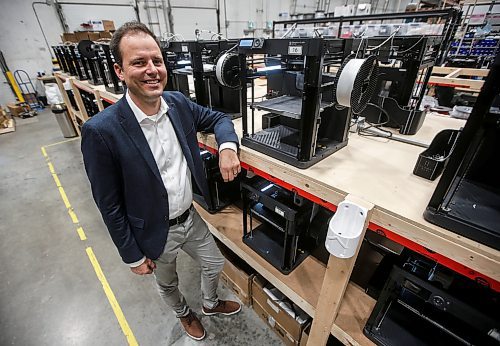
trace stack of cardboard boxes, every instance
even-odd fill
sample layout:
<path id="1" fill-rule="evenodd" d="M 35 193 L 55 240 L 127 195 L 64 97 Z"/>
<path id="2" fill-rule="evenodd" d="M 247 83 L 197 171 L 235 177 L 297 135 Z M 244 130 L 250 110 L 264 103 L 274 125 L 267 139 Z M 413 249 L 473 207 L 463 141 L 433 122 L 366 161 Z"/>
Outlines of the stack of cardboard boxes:
<path id="1" fill-rule="evenodd" d="M 7 115 L 7 113 L 3 107 L 0 107 L 0 134 L 7 133 L 15 131 L 15 124 L 13 120 L 10 116 Z"/>
<path id="2" fill-rule="evenodd" d="M 18 117 L 22 117 L 23 115 L 24 114 L 30 111 L 30 107 L 25 103 L 15 102 L 17 103 L 8 103 L 7 106 L 11 115 L 14 116 Z"/>
<path id="3" fill-rule="evenodd" d="M 72 42 L 77 43 L 83 40 L 87 40 L 96 41 L 100 39 L 110 39 L 112 36 L 112 34 L 115 30 L 114 22 L 111 20 L 92 20 L 85 24 L 85 28 L 89 30 L 65 33 L 61 34 L 61 38 L 62 42 Z"/>
<path id="4" fill-rule="evenodd" d="M 303 337 L 306 328 L 310 323 L 310 317 L 302 311 L 262 277 L 259 275 L 255 275 L 252 280 L 252 306 L 255 312 L 270 326 L 286 345 L 293 346 L 305 345 L 307 340 L 307 336 Z"/>
<path id="5" fill-rule="evenodd" d="M 291 302 L 287 299 L 261 276 L 257 274 L 250 266 L 222 244 L 218 243 L 219 247 L 226 258 L 226 262 L 221 275 L 221 282 L 237 296 L 244 305 L 251 306 L 254 310 L 270 327 L 280 338 L 286 345 L 293 346 L 301 346 L 306 345 L 310 323 L 310 318 Z"/>

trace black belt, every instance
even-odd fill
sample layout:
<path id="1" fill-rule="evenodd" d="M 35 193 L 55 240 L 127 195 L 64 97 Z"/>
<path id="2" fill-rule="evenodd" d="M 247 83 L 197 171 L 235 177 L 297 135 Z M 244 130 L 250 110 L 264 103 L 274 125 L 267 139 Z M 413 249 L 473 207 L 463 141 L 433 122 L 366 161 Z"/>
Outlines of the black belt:
<path id="1" fill-rule="evenodd" d="M 177 217 L 169 220 L 169 226 L 171 227 L 180 224 L 184 223 L 187 219 L 189 215 L 192 205 L 184 212 L 184 213 Z"/>

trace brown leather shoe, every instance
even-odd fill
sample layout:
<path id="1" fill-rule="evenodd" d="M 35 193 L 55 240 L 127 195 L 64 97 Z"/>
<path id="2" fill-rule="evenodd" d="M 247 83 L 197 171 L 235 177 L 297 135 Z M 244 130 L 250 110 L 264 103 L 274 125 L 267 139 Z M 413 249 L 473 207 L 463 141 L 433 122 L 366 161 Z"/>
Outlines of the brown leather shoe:
<path id="1" fill-rule="evenodd" d="M 205 330 L 200 321 L 191 310 L 188 315 L 184 317 L 180 317 L 179 319 L 188 336 L 195 340 L 201 340 L 205 338 L 206 334 Z"/>
<path id="2" fill-rule="evenodd" d="M 232 315 L 237 313 L 241 310 L 241 306 L 238 302 L 232 301 L 219 300 L 218 303 L 213 309 L 209 309 L 205 307 L 202 307 L 202 312 L 203 314 L 208 316 L 218 314 L 227 315 L 225 316 Z"/>

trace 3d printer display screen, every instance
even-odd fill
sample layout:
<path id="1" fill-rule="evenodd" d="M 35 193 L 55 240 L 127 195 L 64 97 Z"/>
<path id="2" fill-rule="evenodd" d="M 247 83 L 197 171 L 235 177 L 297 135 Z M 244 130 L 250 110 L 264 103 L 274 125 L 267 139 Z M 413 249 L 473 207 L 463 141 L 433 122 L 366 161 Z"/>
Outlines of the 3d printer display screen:
<path id="1" fill-rule="evenodd" d="M 242 47 L 252 47 L 253 43 L 253 40 L 251 39 L 242 39 L 241 41 L 240 39 L 239 46 Z"/>

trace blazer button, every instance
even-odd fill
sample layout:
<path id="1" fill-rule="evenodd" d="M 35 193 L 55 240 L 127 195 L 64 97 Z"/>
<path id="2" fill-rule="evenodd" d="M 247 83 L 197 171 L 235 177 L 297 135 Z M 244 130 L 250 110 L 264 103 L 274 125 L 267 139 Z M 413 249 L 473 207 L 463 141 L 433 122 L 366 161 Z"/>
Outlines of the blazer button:
<path id="1" fill-rule="evenodd" d="M 164 219 L 167 223 L 169 220 L 168 216 L 164 216 Z"/>
<path id="2" fill-rule="evenodd" d="M 165 193 L 163 193 L 162 196 L 165 200 L 167 198 L 167 194 Z"/>

